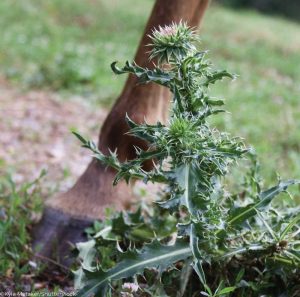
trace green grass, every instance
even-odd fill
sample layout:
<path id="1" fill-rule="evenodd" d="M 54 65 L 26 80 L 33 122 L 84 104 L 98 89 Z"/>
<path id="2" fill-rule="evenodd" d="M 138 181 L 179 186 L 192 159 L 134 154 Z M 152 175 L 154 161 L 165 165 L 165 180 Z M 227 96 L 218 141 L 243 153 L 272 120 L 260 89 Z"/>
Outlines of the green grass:
<path id="1" fill-rule="evenodd" d="M 2 73 L 18 85 L 45 87 L 61 91 L 66 89 L 72 93 L 83 93 L 88 100 L 110 106 L 121 91 L 125 78 L 113 76 L 109 64 L 115 60 L 123 61 L 132 59 L 153 2 L 152 0 L 91 0 L 87 1 L 73 0 L 54 0 L 50 1 L 28 0 L 19 1 L 3 0 L 0 3 L 0 23 L 2 34 L 0 41 L 0 64 Z M 277 170 L 283 177 L 300 178 L 300 106 L 299 101 L 300 83 L 300 25 L 283 19 L 264 16 L 250 11 L 235 11 L 213 5 L 209 10 L 205 18 L 201 35 L 203 48 L 211 51 L 210 55 L 216 65 L 241 75 L 234 83 L 224 82 L 216 86 L 216 95 L 226 98 L 227 108 L 232 114 L 227 116 L 226 120 L 217 124 L 245 138 L 247 143 L 253 145 L 259 154 L 267 180 L 274 179 Z"/>
<path id="2" fill-rule="evenodd" d="M 299 36 L 300 25 L 278 18 L 263 16 L 253 12 L 232 11 L 219 8 L 210 10 L 206 18 L 203 33 L 203 46 L 211 50 L 211 55 L 216 63 L 227 69 L 236 73 L 240 76 L 235 82 L 229 84 L 225 82 L 218 85 L 216 94 L 227 98 L 227 108 L 231 113 L 224 122 L 220 124 L 230 131 L 245 138 L 247 143 L 252 144 L 256 149 L 263 165 L 265 177 L 274 179 L 277 171 L 285 178 L 291 177 L 300 178 L 300 114 L 299 95 L 300 87 L 299 83 L 300 75 L 300 34 Z"/>
<path id="3" fill-rule="evenodd" d="M 18 187 L 9 175 L 0 178 L 0 287 L 10 280 L 12 280 L 15 284 L 17 290 L 21 284 L 21 275 L 28 274 L 33 270 L 29 263 L 32 257 L 31 246 L 30 248 L 31 240 L 30 231 L 35 217 L 41 214 L 42 208 L 42 202 L 39 181 L 44 174 L 43 172 L 40 177 L 32 182 L 24 183 Z"/>
<path id="4" fill-rule="evenodd" d="M 111 62 L 116 59 L 123 61 L 133 56 L 153 1 L 143 0 L 136 6 L 136 1 L 103 1 L 99 0 L 91 1 L 70 0 L 62 1 L 58 0 L 48 1 L 31 0 L 17 1 L 12 5 L 10 0 L 0 1 L 0 25 L 2 29 L 2 37 L 0 41 L 0 63 L 2 71 L 13 80 L 29 86 L 46 86 L 57 89 L 67 88 L 74 92 L 82 92 L 87 96 L 96 97 L 98 102 L 109 104 L 115 99 L 123 84 L 125 78 L 115 77 L 110 68 Z"/>

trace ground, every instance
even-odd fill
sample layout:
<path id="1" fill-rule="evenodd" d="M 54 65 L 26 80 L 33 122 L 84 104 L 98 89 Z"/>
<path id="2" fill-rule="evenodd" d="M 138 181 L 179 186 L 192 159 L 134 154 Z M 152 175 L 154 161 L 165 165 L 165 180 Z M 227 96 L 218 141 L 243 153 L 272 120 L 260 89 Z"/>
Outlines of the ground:
<path id="1" fill-rule="evenodd" d="M 68 100 L 62 99 L 59 95 L 49 91 L 26 91 L 18 89 L 12 86 L 6 81 L 2 80 L 0 84 L 0 100 L 1 104 L 0 113 L 1 120 L 0 125 L 1 134 L 0 143 L 0 151 L 1 169 L 2 173 L 10 169 L 12 173 L 13 180 L 17 183 L 21 183 L 30 179 L 33 180 L 40 174 L 43 169 L 47 171 L 47 175 L 44 179 L 44 184 L 48 189 L 64 190 L 72 184 L 75 178 L 79 176 L 85 168 L 90 159 L 89 154 L 80 149 L 80 145 L 76 139 L 71 133 L 71 130 L 75 130 L 94 139 L 96 142 L 99 129 L 108 111 L 103 108 L 93 109 L 82 101 L 82 99 L 74 97 Z"/>

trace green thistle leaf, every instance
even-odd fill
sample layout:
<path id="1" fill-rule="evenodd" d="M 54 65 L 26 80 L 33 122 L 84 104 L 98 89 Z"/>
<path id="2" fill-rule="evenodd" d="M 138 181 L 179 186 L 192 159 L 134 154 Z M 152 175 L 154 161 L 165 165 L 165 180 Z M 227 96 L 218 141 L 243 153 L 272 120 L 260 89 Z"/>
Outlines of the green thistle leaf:
<path id="1" fill-rule="evenodd" d="M 129 251 L 123 254 L 122 261 L 113 268 L 107 271 L 99 270 L 93 272 L 85 270 L 85 274 L 86 280 L 82 290 L 80 290 L 77 296 L 85 297 L 96 296 L 102 297 L 105 296 L 106 291 L 110 283 L 113 281 L 143 273 L 146 268 L 153 268 L 162 271 L 167 267 L 180 260 L 184 260 L 191 257 L 191 251 L 187 242 L 178 240 L 174 245 L 168 246 L 160 244 L 157 240 L 148 245 L 146 245 L 139 251 Z"/>
<path id="2" fill-rule="evenodd" d="M 124 67 L 123 68 L 119 68 L 116 66 L 117 62 L 113 62 L 111 65 L 112 70 L 117 74 L 131 73 L 137 76 L 139 83 L 146 84 L 144 83 L 153 82 L 165 86 L 169 86 L 169 84 L 172 80 L 174 78 L 172 74 L 167 72 L 165 72 L 159 68 L 154 68 L 154 70 L 149 70 L 149 69 L 138 66 L 134 63 L 132 64 L 127 61 Z"/>
<path id="3" fill-rule="evenodd" d="M 280 181 L 278 185 L 260 193 L 259 197 L 257 202 L 248 205 L 244 207 L 240 207 L 233 210 L 230 214 L 227 221 L 228 225 L 233 226 L 238 226 L 244 222 L 248 219 L 256 215 L 257 210 L 261 211 L 265 210 L 276 196 L 281 193 L 286 191 L 288 187 L 295 184 L 299 184 L 300 182 L 299 180 L 288 180 L 286 181 Z"/>

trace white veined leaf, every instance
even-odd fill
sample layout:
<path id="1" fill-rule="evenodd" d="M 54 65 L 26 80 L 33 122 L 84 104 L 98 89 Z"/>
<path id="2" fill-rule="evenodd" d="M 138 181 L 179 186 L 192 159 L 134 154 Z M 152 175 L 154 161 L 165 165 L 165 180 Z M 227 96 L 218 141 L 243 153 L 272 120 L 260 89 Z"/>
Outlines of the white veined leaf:
<path id="1" fill-rule="evenodd" d="M 147 268 L 155 268 L 159 270 L 163 270 L 167 267 L 176 262 L 191 257 L 191 250 L 188 242 L 179 240 L 172 246 L 161 245 L 158 241 L 154 241 L 150 244 L 146 245 L 139 251 L 131 251 L 124 253 L 122 261 L 118 263 L 115 267 L 107 271 L 100 270 L 91 272 L 92 271 L 84 270 L 84 274 L 86 281 L 83 288 L 79 291 L 78 296 L 87 297 L 94 295 L 103 297 L 111 281 L 133 276 L 141 273 Z"/>

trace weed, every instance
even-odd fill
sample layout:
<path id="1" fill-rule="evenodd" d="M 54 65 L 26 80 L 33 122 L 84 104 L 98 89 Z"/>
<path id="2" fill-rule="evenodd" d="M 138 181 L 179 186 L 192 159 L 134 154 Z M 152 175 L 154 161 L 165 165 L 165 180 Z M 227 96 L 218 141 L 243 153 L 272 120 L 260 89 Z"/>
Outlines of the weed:
<path id="1" fill-rule="evenodd" d="M 300 216 L 299 207 L 274 198 L 288 190 L 291 185 L 300 184 L 300 180 L 279 180 L 275 186 L 264 190 L 257 160 L 253 150 L 246 147 L 241 139 L 216 129 L 211 123 L 211 118 L 224 112 L 224 101 L 211 96 L 211 87 L 222 79 L 236 77 L 225 70 L 215 70 L 206 58 L 207 51 L 198 51 L 194 44 L 197 37 L 184 23 L 168 25 L 153 32 L 151 58 L 157 58 L 158 64 L 152 70 L 127 62 L 123 68 L 118 68 L 115 61 L 111 67 L 116 74 L 130 73 L 136 75 L 141 83 L 153 82 L 169 89 L 173 96 L 172 104 L 168 126 L 159 122 L 155 125 L 136 124 L 127 116 L 126 120 L 130 128 L 130 134 L 147 142 L 150 146 L 146 151 L 136 147 L 137 158 L 120 163 L 116 151 L 104 156 L 95 144 L 74 133 L 86 148 L 92 151 L 96 159 L 117 170 L 114 184 L 123 179 L 128 182 L 132 179 L 140 179 L 146 182 L 158 182 L 166 185 L 166 192 L 163 199 L 149 209 L 140 207 L 136 212 L 120 214 L 103 223 L 103 228 L 89 241 L 78 245 L 82 266 L 76 273 L 76 287 L 81 289 L 78 296 L 118 296 L 121 292 L 125 296 L 233 296 L 237 297 L 272 296 L 297 296 L 299 292 L 300 259 L 299 240 L 299 226 Z M 251 167 L 245 175 L 241 190 L 229 189 L 225 178 L 236 164 L 246 158 L 250 160 Z M 148 172 L 143 170 L 143 162 L 156 159 L 153 169 Z M 136 291 L 124 292 L 124 282 L 130 282 Z"/>

